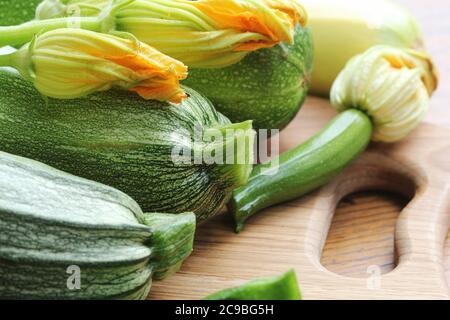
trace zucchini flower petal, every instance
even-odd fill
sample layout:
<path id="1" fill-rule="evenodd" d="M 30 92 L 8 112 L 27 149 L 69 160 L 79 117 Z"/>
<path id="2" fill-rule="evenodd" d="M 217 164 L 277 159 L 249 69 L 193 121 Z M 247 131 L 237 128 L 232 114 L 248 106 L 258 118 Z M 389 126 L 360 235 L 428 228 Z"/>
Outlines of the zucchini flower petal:
<path id="1" fill-rule="evenodd" d="M 134 0 L 114 11 L 116 30 L 131 33 L 141 41 L 195 68 L 216 68 L 231 65 L 240 61 L 250 52 L 263 48 L 272 47 L 282 42 L 292 44 L 294 40 L 294 29 L 297 24 L 305 25 L 307 18 L 306 12 L 297 0 L 198 0 L 194 1 L 186 0 Z M 82 16 L 91 15 L 106 7 L 108 2 L 104 0 L 59 0 L 60 7 L 67 7 L 77 5 Z M 53 18 L 69 15 L 58 9 L 52 14 L 52 8 L 57 7 L 51 3 L 58 0 L 47 0 L 41 6 L 36 15 L 40 18 Z"/>
<path id="2" fill-rule="evenodd" d="M 108 6 L 112 4 L 117 3 L 116 0 L 44 0 L 37 6 L 35 16 L 37 20 L 44 20 L 48 19 L 61 18 L 73 16 L 81 16 L 88 17 L 97 16 L 101 14 Z"/>
<path id="3" fill-rule="evenodd" d="M 306 24 L 306 13 L 299 3 L 295 0 L 232 0 L 228 1 L 220 0 L 199 0 L 193 1 L 192 5 L 200 10 L 214 20 L 216 27 L 222 29 L 232 29 L 244 32 L 251 32 L 260 34 L 266 37 L 264 40 L 241 44 L 235 50 L 251 51 L 263 47 L 270 47 L 274 46 L 282 41 L 291 44 L 294 42 L 293 35 L 293 30 L 297 23 Z"/>
<path id="4" fill-rule="evenodd" d="M 24 77 L 33 82 L 38 91 L 49 97 L 63 99 L 69 99 L 81 97 L 97 91 L 104 91 L 114 87 L 136 92 L 144 98 L 179 103 L 186 96 L 180 85 L 179 81 L 187 77 L 187 67 L 180 62 L 163 54 L 147 45 L 131 40 L 80 29 L 58 29 L 40 35 L 32 42 L 13 54 L 11 58 L 11 66 L 19 70 Z"/>
<path id="5" fill-rule="evenodd" d="M 337 110 L 342 111 L 351 108 L 356 108 L 366 112 L 372 119 L 374 126 L 373 141 L 394 142 L 405 137 L 419 125 L 427 113 L 431 96 L 437 88 L 438 80 L 437 72 L 430 57 L 423 53 L 411 50 L 401 49 L 385 46 L 376 46 L 362 54 L 355 57 L 351 60 L 337 78 L 331 90 L 331 103 Z"/>

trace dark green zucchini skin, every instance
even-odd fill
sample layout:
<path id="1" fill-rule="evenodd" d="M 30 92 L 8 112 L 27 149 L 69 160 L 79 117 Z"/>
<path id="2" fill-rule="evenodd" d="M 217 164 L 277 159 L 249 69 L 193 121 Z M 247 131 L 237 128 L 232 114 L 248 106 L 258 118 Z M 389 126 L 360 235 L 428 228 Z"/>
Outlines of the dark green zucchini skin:
<path id="1" fill-rule="evenodd" d="M 195 229 L 195 214 L 172 215 L 143 213 L 135 201 L 118 190 L 84 179 L 76 177 L 31 160 L 0 152 L 0 298 L 5 299 L 143 299 L 147 297 L 153 279 L 163 278 L 174 272 L 191 252 Z M 80 288 L 68 287 L 71 266 L 79 268 Z"/>
<path id="2" fill-rule="evenodd" d="M 183 82 L 188 86 L 206 95 L 213 103 L 216 108 L 234 122 L 241 122 L 247 120 L 253 120 L 255 129 L 284 129 L 298 113 L 305 99 L 311 84 L 311 78 L 313 62 L 313 47 L 310 29 L 297 26 L 294 45 L 280 45 L 274 48 L 258 50 L 250 54 L 239 63 L 225 68 L 217 69 L 191 69 L 188 78 Z"/>
<path id="3" fill-rule="evenodd" d="M 200 221 L 216 214 L 229 200 L 234 189 L 246 183 L 253 165 L 175 164 L 172 155 L 174 148 L 186 145 L 194 139 L 196 127 L 203 130 L 230 125 L 230 121 L 217 112 L 208 100 L 192 90 L 186 89 L 190 97 L 179 105 L 144 100 L 132 93 L 117 91 L 110 91 L 75 100 L 46 100 L 27 82 L 12 72 L 0 69 L 0 150 L 46 163 L 60 170 L 114 187 L 129 195 L 136 200 L 145 212 L 169 212 L 173 213 L 194 212 Z M 243 125 L 252 127 L 250 122 Z"/>
<path id="4" fill-rule="evenodd" d="M 27 22 L 35 18 L 35 14 L 36 8 L 42 0 L 0 0 L 0 26 L 5 26 L 16 25 Z"/>
<path id="5" fill-rule="evenodd" d="M 357 158 L 367 147 L 370 142 L 372 131 L 372 122 L 366 114 L 356 109 L 349 109 L 339 115 L 323 130 L 306 142 L 274 159 L 268 163 L 256 166 L 253 171 L 248 184 L 236 190 L 229 205 L 229 209 L 235 219 L 237 226 L 237 232 L 242 230 L 247 219 L 261 210 L 284 202 L 296 199 L 328 183 Z M 269 168 L 277 168 L 272 174 L 267 174 Z"/>

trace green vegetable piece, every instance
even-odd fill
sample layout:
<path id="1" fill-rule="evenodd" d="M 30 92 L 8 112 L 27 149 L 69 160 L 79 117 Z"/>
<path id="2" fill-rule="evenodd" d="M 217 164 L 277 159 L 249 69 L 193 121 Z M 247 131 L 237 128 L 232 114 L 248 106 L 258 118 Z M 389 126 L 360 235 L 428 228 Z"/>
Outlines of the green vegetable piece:
<path id="1" fill-rule="evenodd" d="M 229 205 L 229 210 L 234 216 L 237 226 L 237 233 L 242 230 L 247 219 L 256 213 L 266 208 L 288 201 L 293 200 L 308 193 L 329 182 L 360 155 L 366 148 L 370 142 L 372 131 L 372 125 L 368 116 L 364 113 L 355 109 L 351 109 L 337 116 L 325 129 L 305 143 L 285 153 L 268 163 L 256 166 L 248 184 L 236 190 Z M 280 164 L 275 167 L 279 170 L 273 175 L 267 169 L 274 167 L 276 163 Z"/>
<path id="2" fill-rule="evenodd" d="M 294 270 L 292 270 L 279 277 L 262 279 L 254 281 L 240 287 L 228 289 L 207 297 L 205 300 L 255 300 L 253 301 L 262 300 L 260 301 L 269 300 L 302 300 L 301 293 L 298 284 L 297 278 Z"/>

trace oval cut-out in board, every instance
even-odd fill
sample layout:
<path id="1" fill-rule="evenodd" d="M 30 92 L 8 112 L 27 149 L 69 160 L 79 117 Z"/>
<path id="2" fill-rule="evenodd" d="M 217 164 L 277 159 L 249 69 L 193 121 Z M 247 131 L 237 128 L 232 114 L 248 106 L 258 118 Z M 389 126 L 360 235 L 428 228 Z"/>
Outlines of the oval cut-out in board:
<path id="1" fill-rule="evenodd" d="M 396 267 L 395 241 L 394 237 L 397 220 L 400 213 L 410 200 L 396 194 L 377 192 L 362 192 L 350 195 L 340 202 L 333 219 L 321 259 L 322 265 L 331 272 L 353 278 L 365 278 L 372 273 L 387 274 Z"/>
<path id="2" fill-rule="evenodd" d="M 445 245 L 444 256 L 444 264 L 446 273 L 447 283 L 450 288 L 450 230 L 449 230 L 446 241 Z"/>

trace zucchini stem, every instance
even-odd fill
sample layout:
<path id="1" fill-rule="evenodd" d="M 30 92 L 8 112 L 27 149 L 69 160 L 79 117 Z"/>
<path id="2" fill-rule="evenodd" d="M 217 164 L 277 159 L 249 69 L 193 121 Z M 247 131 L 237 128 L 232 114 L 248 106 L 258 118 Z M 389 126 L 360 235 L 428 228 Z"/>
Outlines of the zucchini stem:
<path id="1" fill-rule="evenodd" d="M 35 35 L 45 32 L 57 29 L 75 27 L 75 26 L 87 30 L 100 32 L 104 23 L 103 19 L 88 17 L 77 17 L 76 20 L 73 18 L 61 18 L 45 20 L 37 20 L 14 26 L 4 26 L 0 27 L 0 47 L 7 46 L 7 45 L 15 47 L 21 46 L 31 41 Z"/>
<path id="2" fill-rule="evenodd" d="M 0 67 L 12 67 L 12 53 L 8 54 L 6 54 L 0 55 Z"/>
<path id="3" fill-rule="evenodd" d="M 256 166 L 248 184 L 236 190 L 229 205 L 229 210 L 233 215 L 237 225 L 236 232 L 240 232 L 244 227 L 246 220 L 263 209 L 298 198 L 328 183 L 357 158 L 367 147 L 370 142 L 373 128 L 370 118 L 364 113 L 355 109 L 350 109 L 340 114 L 321 132 L 300 146 L 283 154 L 267 163 Z M 271 173 L 266 168 L 278 168 Z"/>
<path id="4" fill-rule="evenodd" d="M 155 265 L 154 274 L 153 278 L 159 280 L 164 279 L 178 271 L 184 261 L 191 253 L 193 249 L 193 245 L 196 227 L 196 221 L 195 214 L 191 213 L 185 213 L 177 215 L 173 214 L 144 213 L 144 223 L 152 229 L 151 246 L 153 248 L 150 261 Z"/>
<path id="5" fill-rule="evenodd" d="M 203 157 L 206 162 L 209 160 L 221 162 L 222 165 L 217 168 L 219 176 L 225 175 L 238 186 L 242 186 L 246 185 L 253 169 L 254 159 L 254 144 L 256 133 L 252 128 L 252 121 L 244 121 L 246 122 L 232 124 L 220 127 L 212 128 L 204 132 L 206 139 L 215 139 L 219 136 L 219 140 L 206 144 L 203 148 Z"/>

